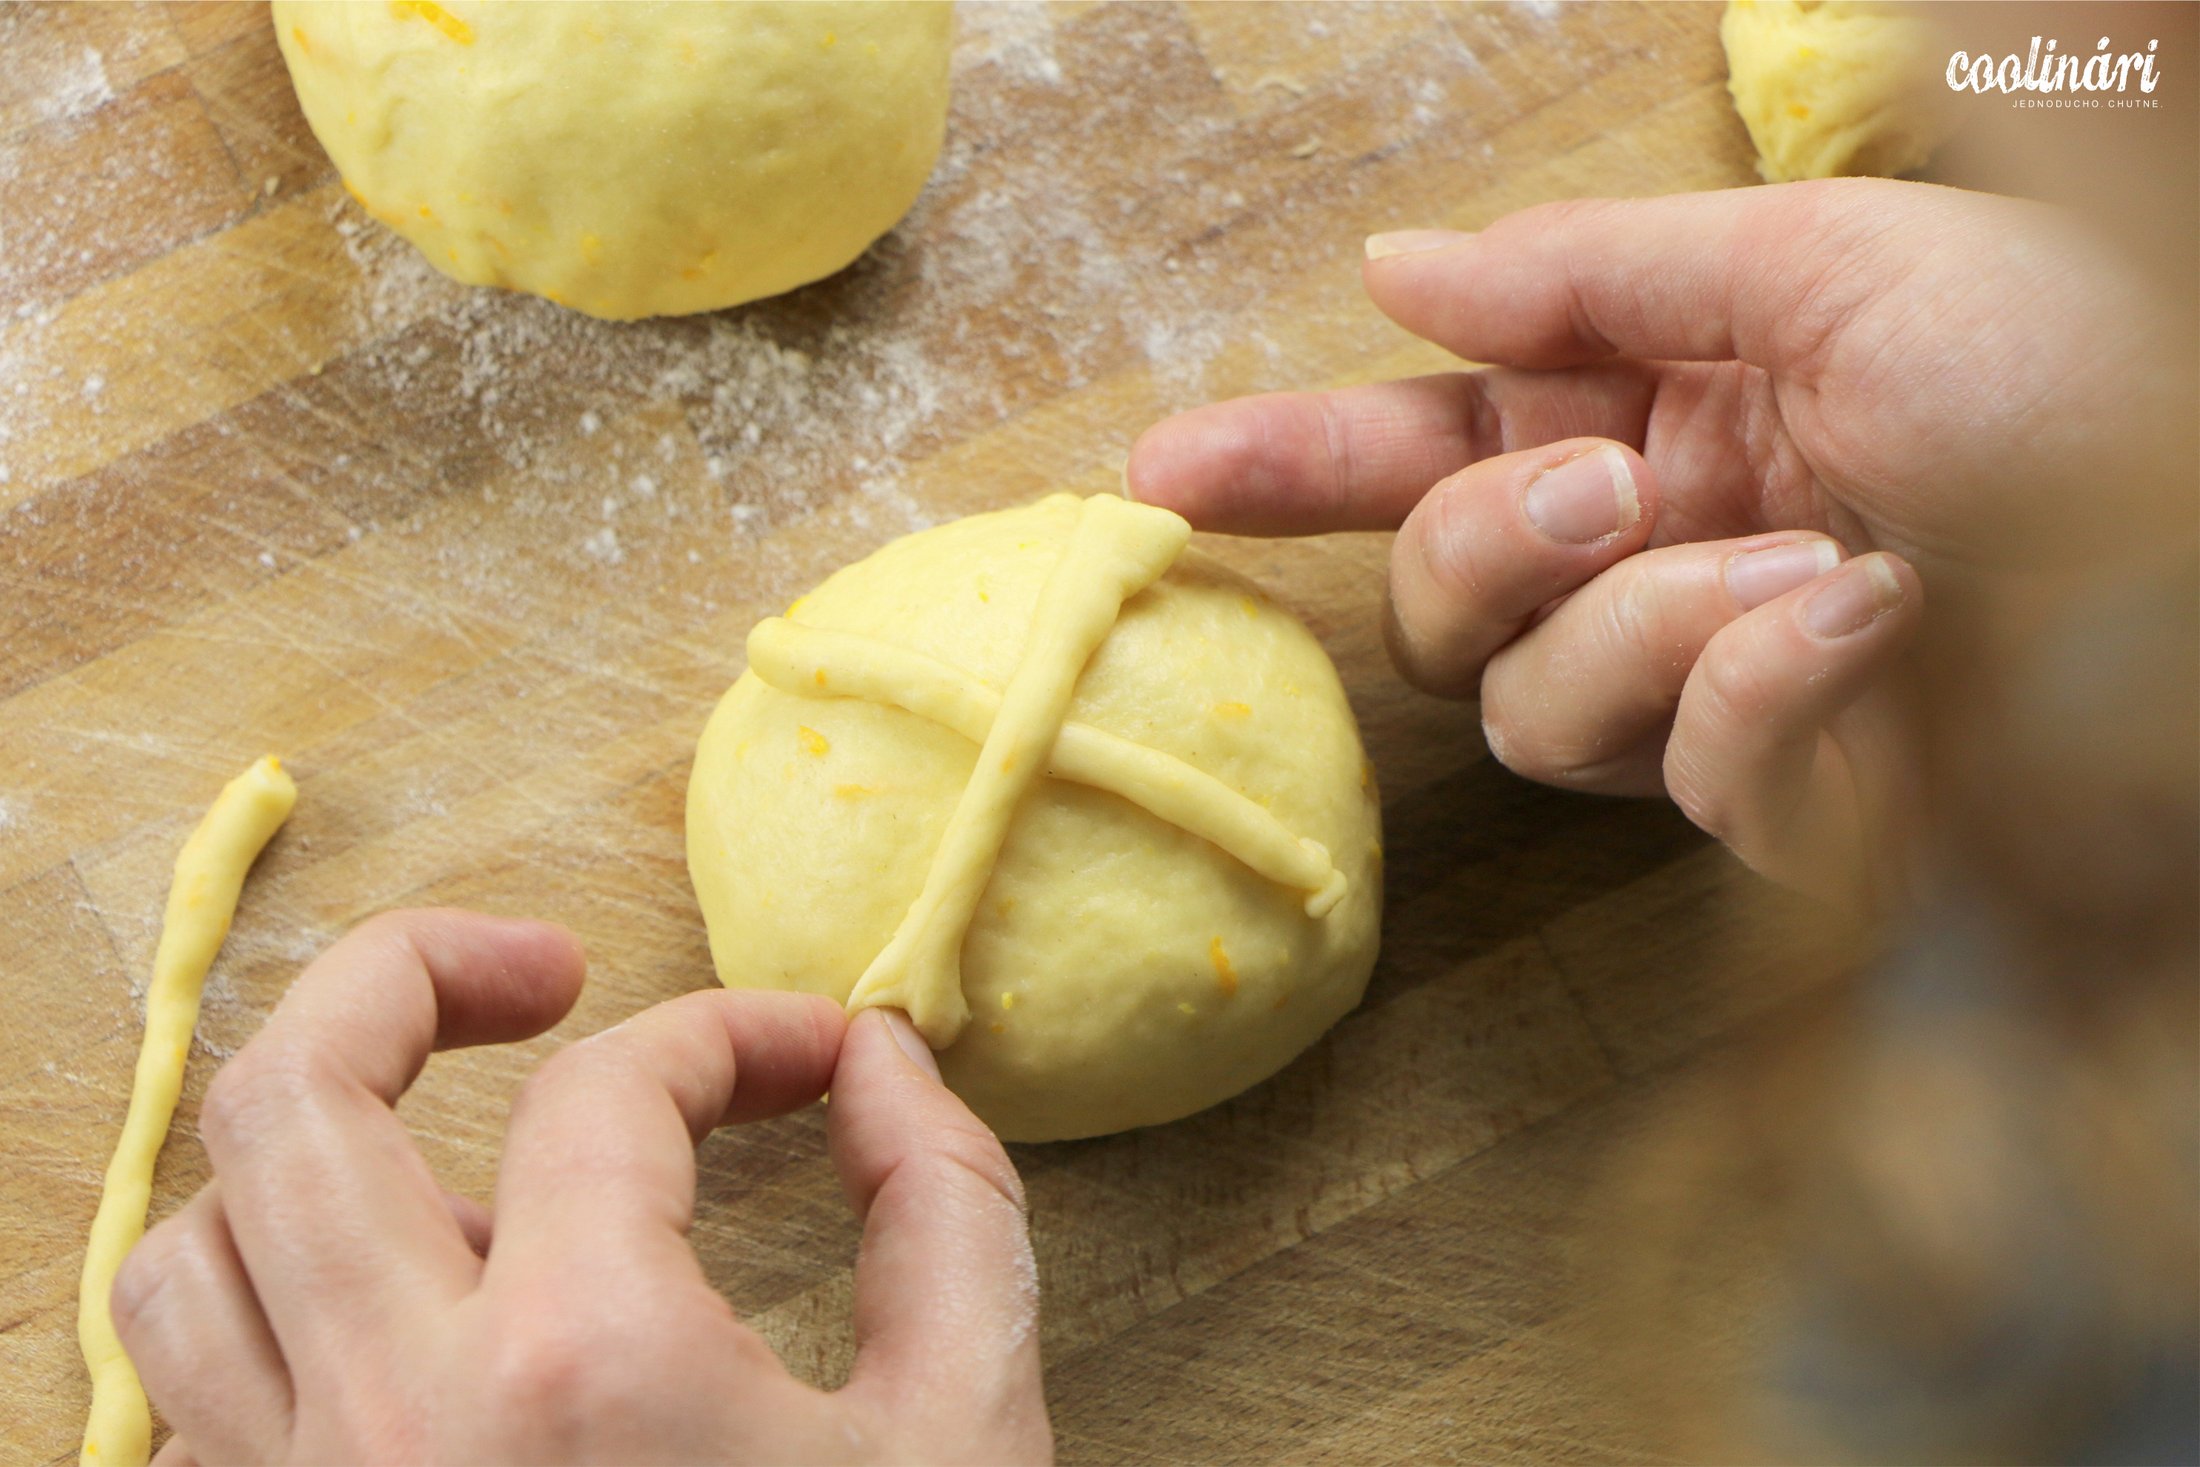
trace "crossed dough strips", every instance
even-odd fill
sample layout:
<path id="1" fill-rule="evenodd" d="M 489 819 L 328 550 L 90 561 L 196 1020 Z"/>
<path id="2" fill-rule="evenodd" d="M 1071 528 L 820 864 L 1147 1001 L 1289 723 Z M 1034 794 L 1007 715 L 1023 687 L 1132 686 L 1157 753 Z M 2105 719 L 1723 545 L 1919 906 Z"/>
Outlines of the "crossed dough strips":
<path id="1" fill-rule="evenodd" d="M 1022 656 L 1004 691 L 925 655 L 862 636 L 769 619 L 752 630 L 748 644 L 749 666 L 766 685 L 803 697 L 858 697 L 902 708 L 982 743 L 978 761 L 948 823 L 920 894 L 849 996 L 848 1008 L 900 1007 L 936 1049 L 953 1043 L 969 1018 L 959 967 L 960 948 L 1021 796 L 1041 773 L 1109 791 L 1220 847 L 1263 876 L 1308 894 L 1304 910 L 1318 919 L 1335 907 L 1347 883 L 1320 842 L 1295 837 L 1260 806 L 1206 774 L 1166 754 L 1064 719 L 1083 666 L 1112 629 L 1123 603 L 1166 573 L 1189 538 L 1189 526 L 1177 515 L 1105 495 L 1084 500 L 1070 543 L 1042 590 Z"/>

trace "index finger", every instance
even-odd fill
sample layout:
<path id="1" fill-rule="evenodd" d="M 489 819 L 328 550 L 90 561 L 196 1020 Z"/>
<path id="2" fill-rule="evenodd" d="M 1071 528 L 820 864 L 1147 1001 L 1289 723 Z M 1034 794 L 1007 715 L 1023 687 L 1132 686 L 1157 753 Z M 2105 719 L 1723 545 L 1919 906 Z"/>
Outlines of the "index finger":
<path id="1" fill-rule="evenodd" d="M 441 1190 L 391 1108 L 435 1048 L 519 1039 L 550 1026 L 570 1007 L 581 985 L 584 960 L 573 935 L 554 925 L 445 910 L 387 913 L 362 924 L 308 965 L 261 1032 L 212 1080 L 199 1127 L 223 1191 L 233 1236 L 285 1356 L 300 1374 L 349 1371 L 404 1320 L 457 1295 L 477 1276 L 479 1263 L 445 1204 Z"/>
<path id="2" fill-rule="evenodd" d="M 490 1274 L 556 1279 L 600 1271 L 612 1260 L 634 1260 L 646 1269 L 670 1268 L 699 1279 L 702 1271 L 684 1237 L 692 1219 L 698 1143 L 718 1126 L 784 1114 L 820 1098 L 831 1080 L 845 1022 L 839 1006 L 822 996 L 789 992 L 706 990 L 673 999 L 564 1050 L 531 1076 L 514 1106 L 498 1180 Z"/>
<path id="3" fill-rule="evenodd" d="M 1202 530 L 1251 535 L 1304 535 L 1397 528 L 1437 482 L 1482 459 L 1567 438 L 1600 437 L 1642 448 L 1657 387 L 1655 370 L 1633 363 L 1610 363 L 1567 371 L 1534 373 L 1500 369 L 1446 373 L 1319 392 L 1272 393 L 1206 405 L 1155 424 L 1135 442 L 1124 471 L 1128 497 L 1178 512 Z"/>
<path id="4" fill-rule="evenodd" d="M 856 1359 L 846 1388 L 981 1444 L 1015 1443 L 1014 1460 L 1048 1461 L 1050 1441 L 1040 1376 L 1037 1276 L 1020 1181 L 999 1141 L 940 1080 L 937 1060 L 899 1012 L 872 1009 L 851 1023 L 834 1082 L 828 1133 L 834 1162 L 865 1231 L 855 1275 Z"/>

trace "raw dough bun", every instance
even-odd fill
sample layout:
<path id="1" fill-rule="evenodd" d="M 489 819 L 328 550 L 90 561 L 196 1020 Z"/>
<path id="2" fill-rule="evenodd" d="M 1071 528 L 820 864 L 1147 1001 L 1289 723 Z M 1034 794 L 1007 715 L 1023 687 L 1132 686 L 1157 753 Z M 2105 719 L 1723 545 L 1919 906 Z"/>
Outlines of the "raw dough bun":
<path id="1" fill-rule="evenodd" d="M 1729 91 L 1758 151 L 1760 174 L 1771 182 L 1856 175 L 1892 176 L 1917 169 L 1947 135 L 1952 118 L 1934 29 L 1911 6 L 1829 0 L 1731 0 L 1720 26 L 1730 72 Z"/>
<path id="2" fill-rule="evenodd" d="M 1322 843 L 1343 879 L 1343 895 L 1323 917 L 1308 916 L 1309 892 L 1268 879 L 1221 849 L 1117 795 L 1054 777 L 1038 779 L 1023 796 L 959 953 L 970 1020 L 938 1056 L 947 1082 L 1006 1140 L 1082 1137 L 1172 1120 L 1228 1098 L 1281 1068 L 1359 1001 L 1376 954 L 1380 900 L 1379 804 L 1344 691 L 1325 653 L 1301 624 L 1237 575 L 1186 554 L 1157 583 L 1130 598 L 1079 678 L 1066 718 L 1178 758 L 1247 797 L 1293 835 Z M 947 819 L 974 773 L 976 743 L 897 706 L 770 687 L 752 665 L 720 703 L 701 739 L 688 797 L 688 855 L 719 977 L 728 987 L 787 987 L 847 1000 L 923 888 Z M 899 540 L 835 575 L 788 610 L 794 626 L 854 632 L 949 663 L 1000 691 L 1016 669 L 1044 585 L 1079 523 L 1080 500 L 1060 495 L 1032 506 L 965 518 Z"/>
<path id="3" fill-rule="evenodd" d="M 944 137 L 951 15 L 948 4 L 535 2 L 274 3 L 276 33 L 305 115 L 357 200 L 452 278 L 532 292 L 596 316 L 619 319 L 710 311 L 790 290 L 844 268 L 907 212 L 930 172 Z"/>

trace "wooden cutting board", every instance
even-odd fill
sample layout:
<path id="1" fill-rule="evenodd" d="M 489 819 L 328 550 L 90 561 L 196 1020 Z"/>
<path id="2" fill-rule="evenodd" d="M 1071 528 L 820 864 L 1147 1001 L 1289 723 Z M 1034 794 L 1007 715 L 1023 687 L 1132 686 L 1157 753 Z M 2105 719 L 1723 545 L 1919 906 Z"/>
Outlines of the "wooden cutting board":
<path id="1" fill-rule="evenodd" d="M 194 1112 L 208 1074 L 250 1035 L 302 962 L 366 913 L 437 902 L 561 919 L 586 938 L 594 976 L 573 1017 L 540 1042 L 437 1059 L 403 1110 L 448 1185 L 486 1196 L 505 1105 L 525 1070 L 556 1046 L 713 978 L 683 863 L 682 798 L 693 742 L 755 619 L 895 534 L 978 508 L 1113 486 L 1133 436 L 1164 414 L 1233 393 L 1371 380 L 1448 365 L 1374 313 L 1358 289 L 1360 237 L 1379 228 L 1476 225 L 1537 200 L 1749 183 L 1747 139 L 1726 105 L 1713 6 L 965 6 L 947 154 L 915 214 L 853 269 L 796 295 L 704 319 L 615 326 L 443 280 L 351 206 L 299 115 L 257 4 L 0 9 L 0 1013 L 0 1459 L 37 1464 L 73 1457 L 86 1396 L 72 1330 L 80 1249 L 126 1094 L 168 868 L 181 837 L 226 777 L 273 750 L 299 775 L 298 813 L 257 870 L 213 981 L 154 1212 L 169 1213 L 207 1178 Z M 1364 1006 L 1282 1077 L 1207 1115 L 1142 1134 L 1017 1151 L 1034 1202 L 1054 1419 L 1069 1460 L 1611 1456 L 1632 1445 L 1585 1404 L 1561 1342 L 1574 1311 L 1568 1225 L 1598 1197 L 1610 1141 L 1715 1039 L 1809 983 L 1825 965 L 1737 942 L 1729 862 L 1665 806 L 1571 796 L 1520 782 L 1486 758 L 1473 709 L 1413 695 L 1386 668 L 1379 635 L 1383 537 L 1206 544 L 1303 612 L 1343 667 L 1385 794 L 1390 881 L 1384 955 Z M 708 1143 L 695 1241 L 712 1276 L 803 1374 L 829 1382 L 846 1366 L 854 1227 L 840 1203 L 815 1111 Z"/>

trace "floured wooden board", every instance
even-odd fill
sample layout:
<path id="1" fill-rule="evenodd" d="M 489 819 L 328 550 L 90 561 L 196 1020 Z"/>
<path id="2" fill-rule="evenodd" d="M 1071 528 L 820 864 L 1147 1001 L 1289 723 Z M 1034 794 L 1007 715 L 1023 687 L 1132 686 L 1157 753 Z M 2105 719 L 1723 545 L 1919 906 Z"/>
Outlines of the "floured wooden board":
<path id="1" fill-rule="evenodd" d="M 1373 229 L 1479 223 L 1544 198 L 1736 185 L 1752 179 L 1747 140 L 1726 105 L 1713 7 L 1140 6 L 965 7 L 947 154 L 914 215 L 849 273 L 790 297 L 706 319 L 616 326 L 444 281 L 348 203 L 298 114 L 258 5 L 0 9 L 0 935 L 0 1460 L 72 1458 L 86 1396 L 71 1325 L 80 1248 L 125 1099 L 169 863 L 190 822 L 234 770 L 272 750 L 299 776 L 298 812 L 258 869 L 208 991 L 201 1043 L 154 1197 L 164 1215 L 207 1177 L 192 1121 L 207 1075 L 250 1034 L 301 962 L 361 916 L 395 904 L 448 903 L 561 919 L 585 937 L 593 978 L 576 1014 L 542 1042 L 436 1060 L 404 1111 L 448 1185 L 486 1196 L 505 1105 L 520 1075 L 554 1046 L 713 978 L 683 859 L 682 802 L 691 746 L 755 619 L 890 536 L 974 509 L 1111 486 L 1134 434 L 1161 415 L 1224 395 L 1441 369 L 1445 358 L 1382 321 L 1358 291 L 1359 239 Z M 1624 1454 L 1565 1384 L 1566 1221 L 1593 1200 L 1613 1117 L 1650 1102 L 1708 1041 L 1793 994 L 1824 966 L 1734 943 L 1727 861 L 1663 806 L 1574 797 L 1521 783 L 1486 759 L 1472 711 L 1405 691 L 1380 654 L 1381 536 L 1204 544 L 1303 613 L 1342 666 L 1385 790 L 1390 886 L 1384 956 L 1364 1007 L 1282 1077 L 1218 1111 L 1153 1132 L 1018 1152 L 1034 1201 L 1055 1422 L 1069 1460 Z M 706 1148 L 696 1242 L 713 1277 L 809 1376 L 841 1371 L 854 1244 L 813 1113 L 715 1138 Z"/>

